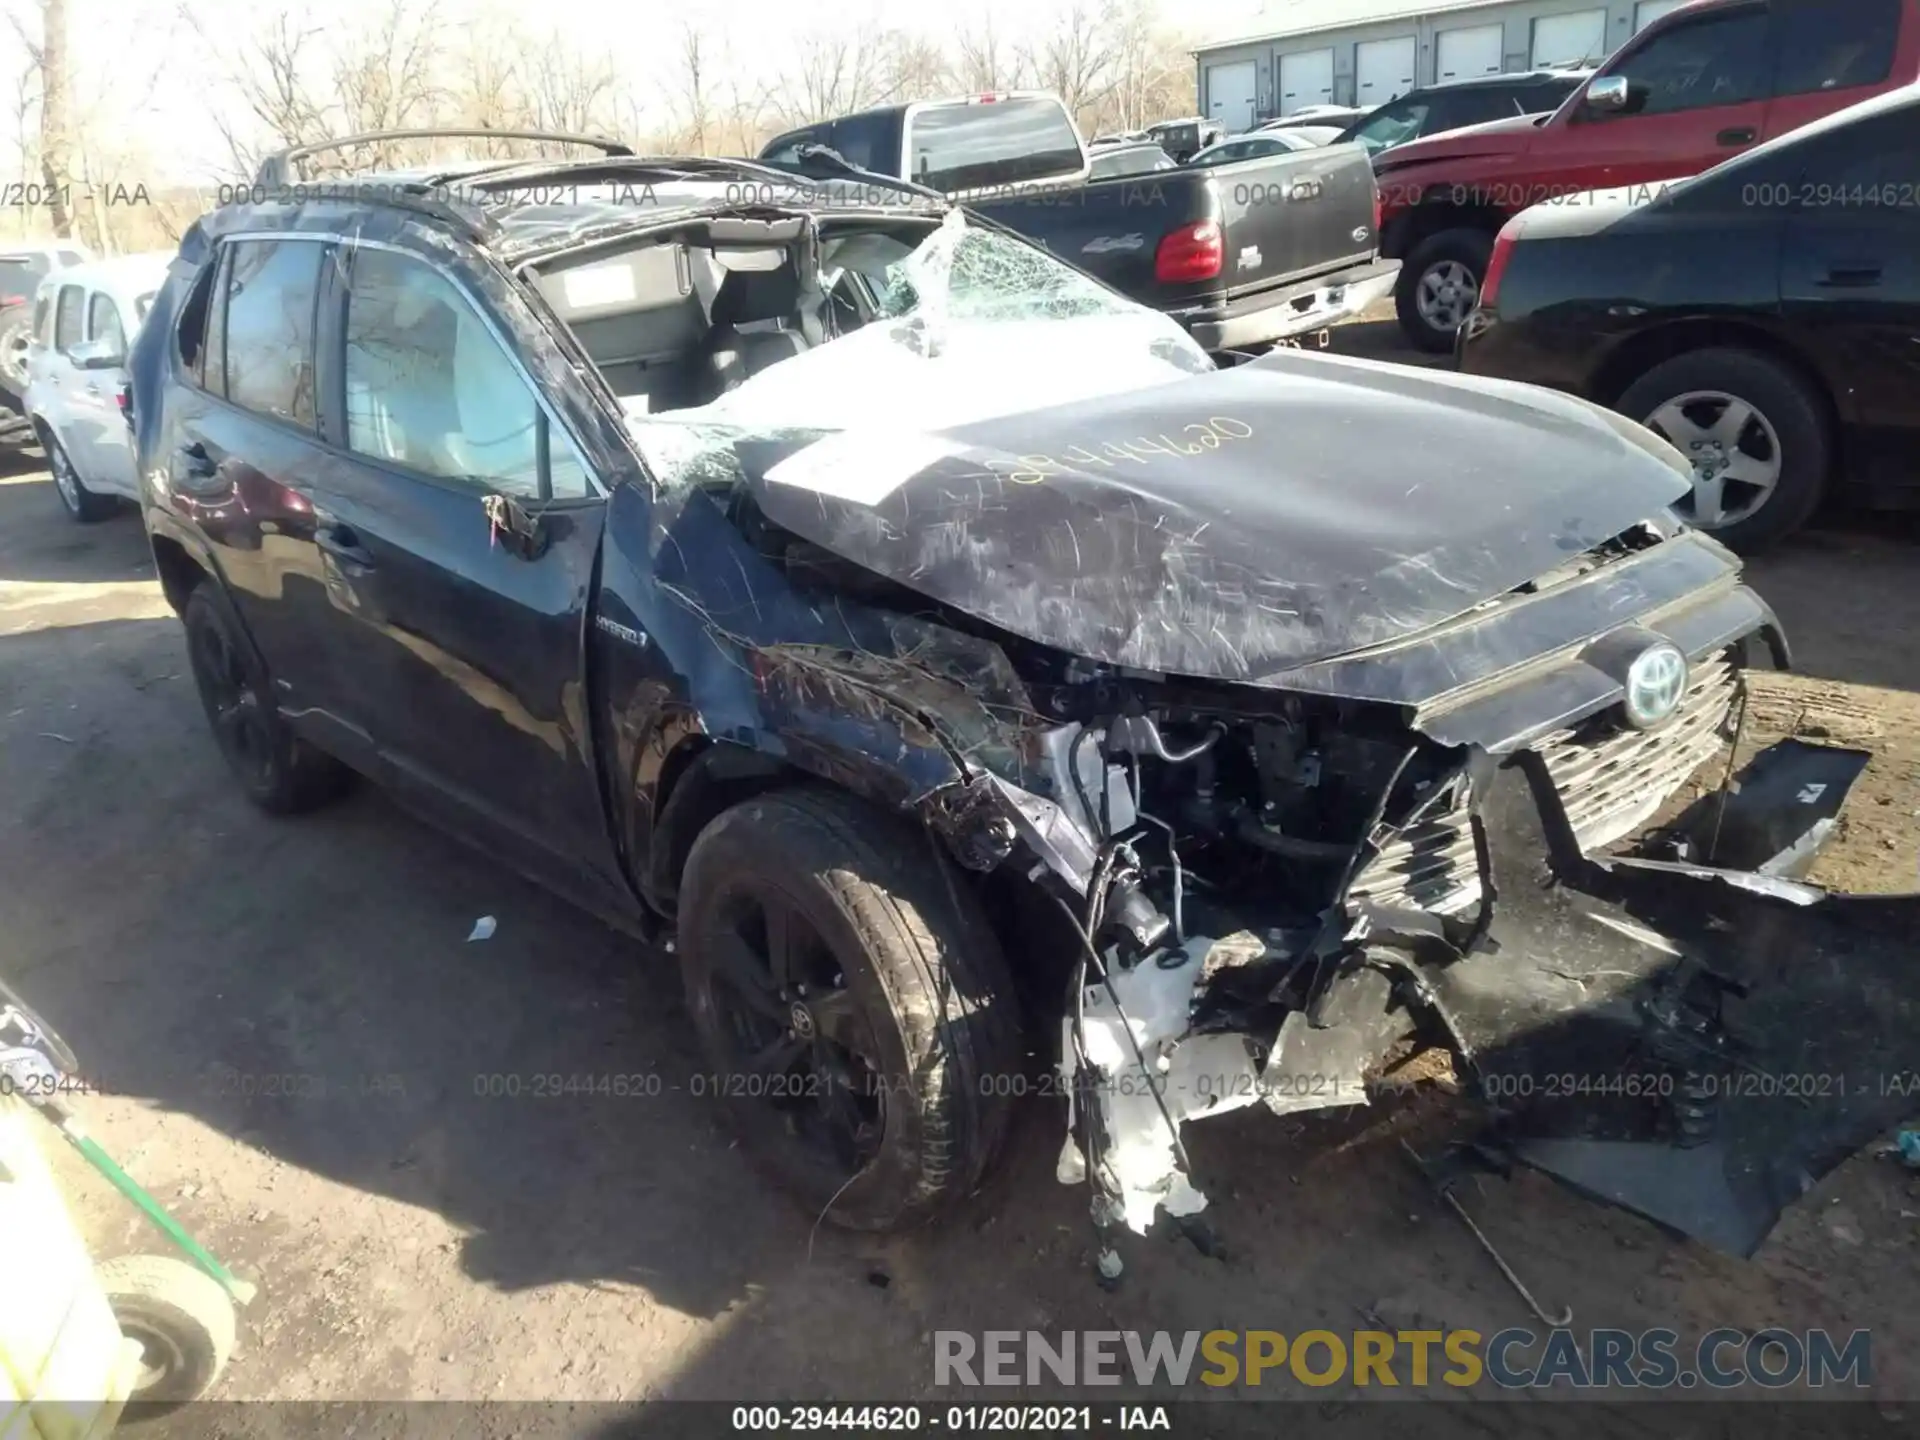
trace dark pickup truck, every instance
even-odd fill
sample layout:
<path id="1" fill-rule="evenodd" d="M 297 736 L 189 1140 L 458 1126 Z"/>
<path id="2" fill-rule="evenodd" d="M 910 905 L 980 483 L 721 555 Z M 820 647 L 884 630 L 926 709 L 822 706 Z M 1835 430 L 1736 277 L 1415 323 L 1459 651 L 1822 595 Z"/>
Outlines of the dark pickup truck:
<path id="1" fill-rule="evenodd" d="M 1174 316 L 1210 352 L 1262 345 L 1316 332 L 1389 294 L 1399 267 L 1377 256 L 1377 190 L 1366 153 L 1358 146 L 1325 147 L 1212 167 L 1090 181 L 1087 148 L 1064 104 L 1050 93 L 1017 93 L 891 106 L 825 121 L 781 135 L 764 147 L 760 160 L 811 178 L 845 177 L 853 170 L 913 183 L 948 196 L 1026 236 L 1134 299 Z"/>

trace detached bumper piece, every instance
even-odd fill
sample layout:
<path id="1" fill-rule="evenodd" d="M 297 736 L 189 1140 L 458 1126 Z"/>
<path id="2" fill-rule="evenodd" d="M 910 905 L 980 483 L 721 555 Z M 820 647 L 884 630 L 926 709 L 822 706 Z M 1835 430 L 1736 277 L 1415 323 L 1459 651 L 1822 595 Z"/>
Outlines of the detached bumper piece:
<path id="1" fill-rule="evenodd" d="M 1541 765 L 1503 769 L 1480 805 L 1496 902 L 1484 943 L 1463 959 L 1413 936 L 1370 945 L 1369 957 L 1393 971 L 1401 993 L 1438 1019 L 1495 1119 L 1477 1148 L 1555 1176 L 1578 1190 L 1738 1256 L 1755 1252 L 1787 1206 L 1911 1108 L 1920 1071 L 1920 895 L 1869 897 L 1834 894 L 1796 880 L 1831 829 L 1866 756 L 1788 741 L 1759 754 L 1729 792 L 1699 803 L 1645 853 L 1584 857 L 1570 841 L 1549 774 Z"/>

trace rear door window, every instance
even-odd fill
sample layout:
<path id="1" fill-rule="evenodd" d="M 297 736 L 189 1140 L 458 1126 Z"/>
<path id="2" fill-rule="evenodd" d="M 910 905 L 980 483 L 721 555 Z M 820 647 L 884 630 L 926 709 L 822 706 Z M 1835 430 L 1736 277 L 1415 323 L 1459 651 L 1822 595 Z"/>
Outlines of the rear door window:
<path id="1" fill-rule="evenodd" d="M 106 293 L 97 291 L 91 296 L 88 306 L 88 339 L 107 341 L 114 353 L 125 354 L 126 339 L 118 308 L 112 297 Z"/>
<path id="2" fill-rule="evenodd" d="M 831 131 L 833 148 L 853 165 L 881 174 L 893 175 L 899 169 L 898 128 L 897 115 L 881 114 L 851 117 L 835 122 Z"/>
<path id="3" fill-rule="evenodd" d="M 64 353 L 84 339 L 84 290 L 79 285 L 63 285 L 59 290 L 55 308 L 54 346 Z"/>
<path id="4" fill-rule="evenodd" d="M 1773 94 L 1779 96 L 1814 93 L 1880 84 L 1889 78 L 1900 25 L 1901 0 L 1849 0 L 1845 5 L 1826 0 L 1820 3 L 1792 0 L 1776 7 L 1774 21 L 1776 60 Z"/>
<path id="5" fill-rule="evenodd" d="M 484 493 L 499 492 L 529 498 L 581 498 L 591 493 L 586 468 L 565 435 L 549 428 L 530 384 L 467 296 L 451 281 L 420 260 L 386 251 L 364 250 L 355 257 L 349 292 L 345 348 L 348 447 L 358 453 Z"/>
<path id="6" fill-rule="evenodd" d="M 224 300 L 224 388 L 209 373 L 208 386 L 244 408 L 311 429 L 315 427 L 315 391 L 314 320 L 324 246 L 312 240 L 240 241 L 233 244 Z"/>
<path id="7" fill-rule="evenodd" d="M 907 124 L 911 180 L 948 194 L 1076 174 L 1084 162 L 1078 136 L 1062 104 L 1051 97 L 1039 96 L 932 106 L 912 114 Z"/>

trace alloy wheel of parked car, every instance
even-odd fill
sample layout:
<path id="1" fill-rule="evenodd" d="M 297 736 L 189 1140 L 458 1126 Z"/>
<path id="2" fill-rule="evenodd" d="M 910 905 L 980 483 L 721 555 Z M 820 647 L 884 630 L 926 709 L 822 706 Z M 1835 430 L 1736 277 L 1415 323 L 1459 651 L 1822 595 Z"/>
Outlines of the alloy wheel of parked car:
<path id="1" fill-rule="evenodd" d="M 1766 416 L 1738 397 L 1718 390 L 1689 391 L 1666 402 L 1642 422 L 1688 457 L 1694 468 L 1693 493 L 1679 505 L 1691 522 L 1703 529 L 1722 529 L 1748 518 L 1767 503 L 1780 481 L 1781 453 L 1779 438 Z"/>
<path id="2" fill-rule="evenodd" d="M 1433 327 L 1450 333 L 1458 328 L 1471 312 L 1478 298 L 1478 278 L 1462 261 L 1448 260 L 1434 265 L 1422 274 L 1418 282 L 1417 303 L 1422 318 Z"/>
<path id="3" fill-rule="evenodd" d="M 1738 349 L 1710 349 L 1681 355 L 1660 364 L 1628 388 L 1615 407 L 1671 443 L 1693 467 L 1692 492 L 1675 507 L 1691 523 L 1739 551 L 1750 552 L 1779 539 L 1804 523 L 1819 505 L 1833 456 L 1828 424 L 1816 394 L 1801 376 L 1771 356 Z"/>
<path id="4" fill-rule="evenodd" d="M 17 305 L 0 312 L 0 383 L 15 396 L 23 395 L 27 384 L 27 358 L 32 338 L 32 313 L 30 305 Z"/>
<path id="5" fill-rule="evenodd" d="M 711 1072 L 703 1087 L 729 1109 L 750 1153 L 813 1213 L 852 1229 L 885 1230 L 926 1218 L 973 1188 L 999 1147 L 1017 1052 L 1014 995 L 996 940 L 963 883 L 926 837 L 847 795 L 803 789 L 749 800 L 721 816 L 700 835 L 685 866 L 678 941 L 689 1009 Z"/>
<path id="6" fill-rule="evenodd" d="M 1396 289 L 1396 310 L 1403 330 L 1418 348 L 1430 353 L 1445 353 L 1453 347 L 1454 336 L 1478 303 L 1479 289 L 1491 252 L 1492 237 L 1479 230 L 1457 228 L 1438 233 L 1417 245 L 1404 265 Z"/>
<path id="7" fill-rule="evenodd" d="M 209 581 L 191 593 L 183 613 L 191 669 L 219 749 L 249 798 L 268 813 L 290 814 L 312 809 L 337 795 L 350 777 L 344 766 L 293 735 L 278 711 L 269 680 L 250 648 L 230 606 Z"/>
<path id="8" fill-rule="evenodd" d="M 114 508 L 110 497 L 98 495 L 86 488 L 63 447 L 56 439 L 42 435 L 42 440 L 55 490 L 71 517 L 81 523 L 92 523 L 105 517 Z"/>

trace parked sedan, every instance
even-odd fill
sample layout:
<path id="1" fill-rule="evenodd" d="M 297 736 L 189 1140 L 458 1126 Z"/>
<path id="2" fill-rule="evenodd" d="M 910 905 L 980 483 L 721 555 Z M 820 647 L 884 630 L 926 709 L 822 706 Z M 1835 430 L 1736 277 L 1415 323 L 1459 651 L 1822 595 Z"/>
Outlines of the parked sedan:
<path id="1" fill-rule="evenodd" d="M 1286 115 L 1263 121 L 1254 128 L 1261 131 L 1293 128 L 1303 126 L 1344 127 L 1366 117 L 1369 111 L 1364 108 L 1328 104 L 1305 106 Z"/>
<path id="2" fill-rule="evenodd" d="M 1905 506 L 1920 495 L 1920 251 L 1920 91 L 1908 86 L 1793 131 L 1687 181 L 1575 195 L 1523 211 L 1499 233 L 1478 307 L 1456 345 L 1462 370 L 1535 381 L 1606 404 L 1645 424 L 1685 454 L 1694 470 L 1692 495 L 1680 505 L 1691 522 L 1737 549 L 1752 551 L 1796 529 L 1836 485 L 1878 503 Z"/>
<path id="3" fill-rule="evenodd" d="M 91 522 L 111 513 L 118 498 L 138 499 L 136 471 L 128 413 L 130 391 L 125 365 L 131 341 L 164 281 L 172 253 L 156 252 L 90 262 L 57 271 L 41 282 L 35 297 L 32 339 L 26 360 L 25 412 L 44 451 L 61 500 L 75 521 Z"/>
<path id="4" fill-rule="evenodd" d="M 1148 141 L 1143 143 L 1131 143 L 1092 147 L 1089 159 L 1089 179 L 1096 181 L 1176 169 L 1179 165 L 1158 144 Z"/>
<path id="5" fill-rule="evenodd" d="M 1263 131 L 1229 137 L 1199 151 L 1186 162 L 1190 166 L 1213 166 L 1301 150 L 1318 148 L 1339 133 L 1329 127 L 1304 127 L 1277 131 Z"/>

